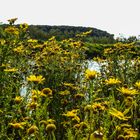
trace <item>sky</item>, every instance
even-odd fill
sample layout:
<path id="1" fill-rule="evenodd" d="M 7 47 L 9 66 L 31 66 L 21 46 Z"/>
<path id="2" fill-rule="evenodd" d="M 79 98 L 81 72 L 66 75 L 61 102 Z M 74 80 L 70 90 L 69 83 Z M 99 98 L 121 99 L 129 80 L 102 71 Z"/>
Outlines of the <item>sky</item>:
<path id="1" fill-rule="evenodd" d="M 15 23 L 25 23 L 37 25 L 66 25 L 75 26 L 92 27 L 106 31 L 109 33 L 113 34 L 117 37 L 124 36 L 124 37 L 129 36 L 136 36 L 140 35 L 140 10 L 139 6 L 140 4 L 140 0 L 0 0 L 0 22 L 7 23 L 7 20 L 13 18 L 18 18 L 17 22 Z"/>

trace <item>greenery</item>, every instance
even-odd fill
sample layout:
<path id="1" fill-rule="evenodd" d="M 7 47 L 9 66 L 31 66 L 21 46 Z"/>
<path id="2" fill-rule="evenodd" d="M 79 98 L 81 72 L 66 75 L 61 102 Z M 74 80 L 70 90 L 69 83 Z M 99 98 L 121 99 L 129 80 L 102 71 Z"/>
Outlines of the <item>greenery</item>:
<path id="1" fill-rule="evenodd" d="M 62 40 L 71 38 L 75 38 L 77 34 L 79 34 L 83 32 L 91 31 L 91 33 L 87 36 L 84 38 L 84 42 L 99 43 L 110 43 L 114 42 L 114 40 L 113 35 L 108 33 L 105 31 L 100 30 L 95 28 L 86 27 L 82 27 L 66 26 L 55 26 L 39 25 L 33 25 L 29 26 L 29 28 L 30 36 L 35 39 L 41 40 L 45 40 L 51 38 L 49 37 L 55 36 L 57 40 Z"/>
<path id="2" fill-rule="evenodd" d="M 89 42 L 84 42 L 84 37 L 88 36 L 92 31 L 88 31 L 79 33 L 73 38 L 57 40 L 54 36 L 44 41 L 43 40 L 33 39 L 28 32 L 29 28 L 28 24 L 22 24 L 18 26 L 14 25 L 16 19 L 9 19 L 9 26 L 2 26 L 0 29 L 0 92 L 0 140 L 82 140 L 136 140 L 140 139 L 140 56 L 140 45 L 136 42 L 128 43 L 121 41 L 110 45 L 109 44 L 93 44 Z M 86 54 L 89 46 L 89 52 L 90 58 L 94 52 L 101 55 L 97 55 L 90 61 L 96 61 L 99 65 L 101 71 L 97 71 L 88 69 Z M 102 52 L 97 52 L 99 48 Z"/>

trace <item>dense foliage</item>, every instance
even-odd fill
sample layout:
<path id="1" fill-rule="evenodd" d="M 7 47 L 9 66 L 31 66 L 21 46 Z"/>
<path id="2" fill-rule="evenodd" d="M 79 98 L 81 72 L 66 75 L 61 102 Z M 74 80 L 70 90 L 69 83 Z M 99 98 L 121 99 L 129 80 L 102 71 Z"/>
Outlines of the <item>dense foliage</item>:
<path id="1" fill-rule="evenodd" d="M 95 28 L 86 27 L 82 27 L 66 26 L 56 26 L 40 25 L 33 25 L 29 26 L 29 29 L 31 37 L 37 39 L 41 40 L 45 40 L 51 37 L 51 36 L 55 36 L 57 40 L 61 40 L 71 38 L 75 38 L 77 34 L 79 34 L 83 32 L 86 32 L 90 30 L 92 32 L 89 35 L 84 38 L 85 43 L 86 42 L 97 43 L 110 43 L 114 42 L 114 37 L 113 35 L 108 33 L 105 31 L 100 30 Z"/>
<path id="2" fill-rule="evenodd" d="M 105 49 L 102 50 L 103 53 L 101 57 L 98 56 L 91 60 L 97 62 L 99 66 L 99 71 L 92 70 L 88 69 L 88 64 L 86 60 L 87 43 L 82 42 L 83 36 L 87 36 L 90 32 L 90 31 L 78 34 L 75 38 L 65 39 L 58 42 L 54 36 L 44 41 L 37 40 L 30 37 L 27 24 L 22 24 L 18 27 L 14 25 L 15 19 L 9 19 L 9 25 L 4 28 L 0 28 L 0 99 L 0 140 L 81 140 L 136 140 L 140 139 L 140 56 L 140 45 L 133 43 L 125 43 L 119 42 L 115 44 L 105 46 Z"/>

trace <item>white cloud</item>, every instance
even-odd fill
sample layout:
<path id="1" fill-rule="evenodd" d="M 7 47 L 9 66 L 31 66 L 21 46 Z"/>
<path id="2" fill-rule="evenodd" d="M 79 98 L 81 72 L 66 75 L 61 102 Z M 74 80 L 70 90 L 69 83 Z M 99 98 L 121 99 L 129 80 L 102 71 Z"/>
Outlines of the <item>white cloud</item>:
<path id="1" fill-rule="evenodd" d="M 5 22 L 8 18 L 18 17 L 18 23 L 26 22 L 30 24 L 35 24 L 58 25 L 67 25 L 82 26 L 86 26 L 95 27 L 109 32 L 117 35 L 121 33 L 129 35 L 139 35 L 140 33 L 139 27 L 140 23 L 139 15 L 140 11 L 139 4 L 139 0 L 4 0 L 2 1 L 1 2 L 0 12 L 1 14 L 0 21 Z"/>

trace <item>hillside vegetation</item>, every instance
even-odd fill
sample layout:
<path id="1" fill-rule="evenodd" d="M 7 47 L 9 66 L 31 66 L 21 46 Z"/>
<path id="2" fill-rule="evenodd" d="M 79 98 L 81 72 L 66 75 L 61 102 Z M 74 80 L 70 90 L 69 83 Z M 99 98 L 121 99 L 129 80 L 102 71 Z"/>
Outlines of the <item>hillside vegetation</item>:
<path id="1" fill-rule="evenodd" d="M 77 34 L 79 34 L 83 32 L 91 31 L 91 33 L 87 36 L 84 38 L 84 42 L 85 41 L 92 43 L 113 43 L 114 41 L 113 35 L 108 33 L 105 31 L 100 30 L 95 28 L 86 27 L 82 27 L 66 26 L 56 26 L 40 25 L 31 25 L 30 27 L 29 25 L 29 30 L 31 37 L 36 39 L 43 40 L 47 39 L 53 36 L 55 36 L 57 40 L 69 39 L 70 38 L 75 38 Z"/>

